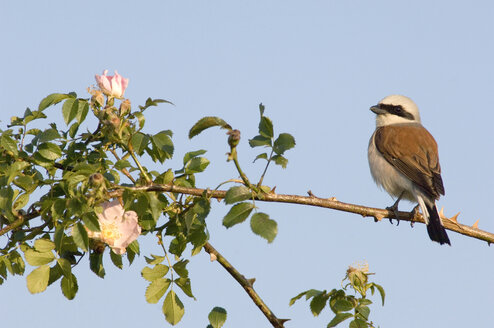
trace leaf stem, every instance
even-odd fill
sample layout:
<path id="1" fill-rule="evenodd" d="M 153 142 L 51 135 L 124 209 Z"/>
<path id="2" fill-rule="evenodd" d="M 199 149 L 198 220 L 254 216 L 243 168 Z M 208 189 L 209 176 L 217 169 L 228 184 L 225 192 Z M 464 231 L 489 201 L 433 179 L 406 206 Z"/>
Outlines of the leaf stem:
<path id="1" fill-rule="evenodd" d="M 263 180 L 268 168 L 270 163 L 271 163 L 274 151 L 274 149 L 272 149 L 271 153 L 268 160 L 265 168 L 263 172 L 257 185 L 258 188 L 261 187 Z"/>

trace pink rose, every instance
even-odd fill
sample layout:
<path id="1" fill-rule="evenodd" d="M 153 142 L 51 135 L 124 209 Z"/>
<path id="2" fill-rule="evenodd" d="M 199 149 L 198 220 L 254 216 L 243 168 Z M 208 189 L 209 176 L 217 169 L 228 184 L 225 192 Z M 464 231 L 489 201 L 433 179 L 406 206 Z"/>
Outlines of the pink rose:
<path id="1" fill-rule="evenodd" d="M 103 211 L 101 214 L 97 214 L 101 232 L 95 232 L 88 230 L 89 237 L 95 239 L 100 240 L 110 246 L 115 254 L 123 255 L 126 251 L 126 247 L 132 242 L 138 238 L 141 232 L 141 228 L 138 224 L 138 217 L 135 211 L 124 211 L 118 200 L 112 200 L 114 201 L 102 203 Z"/>
<path id="2" fill-rule="evenodd" d="M 129 80 L 128 78 L 124 78 L 115 71 L 115 76 L 107 76 L 108 70 L 104 70 L 103 75 L 95 75 L 95 78 L 101 91 L 107 95 L 114 97 L 119 98 L 123 97 L 124 92 L 128 85 Z"/>

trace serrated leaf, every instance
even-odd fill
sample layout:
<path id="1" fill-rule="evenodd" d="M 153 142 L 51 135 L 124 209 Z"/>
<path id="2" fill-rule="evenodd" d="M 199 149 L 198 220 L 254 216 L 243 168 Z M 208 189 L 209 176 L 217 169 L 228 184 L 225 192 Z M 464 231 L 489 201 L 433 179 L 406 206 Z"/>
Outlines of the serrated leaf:
<path id="1" fill-rule="evenodd" d="M 244 186 L 234 186 L 229 189 L 226 193 L 225 198 L 224 200 L 226 204 L 231 204 L 250 199 L 252 196 L 250 189 Z"/>
<path id="2" fill-rule="evenodd" d="M 75 243 L 78 247 L 85 251 L 88 251 L 89 241 L 88 234 L 86 230 L 83 225 L 79 222 L 78 222 L 73 226 L 72 231 L 72 236 Z"/>
<path id="3" fill-rule="evenodd" d="M 274 136 L 273 128 L 273 124 L 271 120 L 267 117 L 266 116 L 262 116 L 260 120 L 259 127 L 259 132 L 261 136 L 268 138 L 273 138 Z"/>
<path id="4" fill-rule="evenodd" d="M 146 290 L 145 295 L 146 300 L 148 303 L 155 304 L 159 301 L 167 290 L 172 280 L 168 279 L 160 278 L 162 279 L 157 279 L 150 283 Z"/>
<path id="5" fill-rule="evenodd" d="M 63 277 L 61 281 L 61 289 L 64 296 L 69 300 L 70 300 L 74 299 L 76 295 L 78 290 L 78 286 L 77 279 L 75 275 L 71 273 L 70 275 L 66 276 Z"/>
<path id="6" fill-rule="evenodd" d="M 37 239 L 34 243 L 34 247 L 36 251 L 41 252 L 47 252 L 51 251 L 55 249 L 55 245 L 54 242 L 48 239 Z"/>
<path id="7" fill-rule="evenodd" d="M 149 107 L 153 106 L 157 106 L 160 103 L 166 103 L 174 105 L 173 104 L 173 103 L 167 100 L 161 99 L 157 99 L 147 98 L 144 106 L 139 106 L 139 108 L 142 112 L 143 111 Z"/>
<path id="8" fill-rule="evenodd" d="M 194 151 L 188 152 L 184 155 L 183 160 L 183 164 L 185 165 L 193 158 L 197 157 L 206 153 L 208 151 L 206 150 L 201 149 L 201 150 Z"/>
<path id="9" fill-rule="evenodd" d="M 360 319 L 356 319 L 352 321 L 351 321 L 349 325 L 349 328 L 368 328 L 366 321 Z"/>
<path id="10" fill-rule="evenodd" d="M 223 129 L 227 129 L 231 130 L 232 129 L 230 125 L 226 123 L 223 119 L 216 117 L 204 117 L 194 124 L 194 126 L 190 129 L 189 134 L 189 139 L 190 139 L 199 134 L 203 131 L 209 128 L 216 126 L 218 126 Z"/>
<path id="11" fill-rule="evenodd" d="M 184 308 L 183 304 L 179 298 L 172 289 L 171 289 L 165 298 L 162 309 L 166 319 L 170 324 L 174 325 L 178 323 L 182 318 L 184 314 Z"/>
<path id="12" fill-rule="evenodd" d="M 48 160 L 54 160 L 60 157 L 61 157 L 62 153 L 61 150 L 58 145 L 52 144 L 54 143 L 43 143 L 38 146 L 37 151 L 42 157 Z"/>
<path id="13" fill-rule="evenodd" d="M 33 294 L 43 292 L 47 288 L 49 279 L 50 271 L 50 267 L 46 264 L 34 269 L 26 278 L 28 291 Z"/>
<path id="14" fill-rule="evenodd" d="M 227 312 L 224 308 L 218 307 L 214 307 L 209 314 L 208 317 L 210 323 L 213 328 L 221 328 L 224 324 L 227 318 Z"/>
<path id="15" fill-rule="evenodd" d="M 237 204 L 232 207 L 223 219 L 223 224 L 227 229 L 246 220 L 249 215 L 254 208 L 253 204 L 249 202 L 243 202 Z"/>
<path id="16" fill-rule="evenodd" d="M 354 316 L 350 313 L 338 313 L 328 324 L 327 328 L 335 327 L 335 326 L 349 318 L 353 317 Z"/>
<path id="17" fill-rule="evenodd" d="M 54 254 L 50 251 L 41 253 L 31 249 L 27 249 L 25 253 L 25 256 L 27 263 L 33 266 L 38 266 L 50 263 L 51 262 L 55 259 Z"/>
<path id="18" fill-rule="evenodd" d="M 174 151 L 174 146 L 172 141 L 170 137 L 167 133 L 162 131 L 152 136 L 151 140 L 157 152 L 159 153 L 158 160 L 162 163 L 167 159 L 168 159 L 172 158 Z"/>
<path id="19" fill-rule="evenodd" d="M 356 309 L 357 313 L 358 311 L 359 315 L 361 315 L 364 320 L 368 320 L 368 317 L 370 313 L 370 311 L 369 307 L 365 306 L 358 306 Z"/>
<path id="20" fill-rule="evenodd" d="M 18 152 L 17 145 L 16 141 L 9 136 L 8 134 L 4 133 L 3 133 L 0 139 L 0 143 L 1 147 L 10 152 L 15 156 L 18 156 Z"/>
<path id="21" fill-rule="evenodd" d="M 87 212 L 89 213 L 85 213 L 82 217 L 83 222 L 85 226 L 86 227 L 90 230 L 95 232 L 99 232 L 100 231 L 100 227 L 97 215 L 93 212 Z"/>
<path id="22" fill-rule="evenodd" d="M 137 133 L 133 135 L 131 141 L 133 148 L 137 153 L 137 154 L 142 155 L 148 144 L 150 140 L 149 136 L 139 132 L 137 132 Z"/>
<path id="23" fill-rule="evenodd" d="M 335 304 L 333 306 L 334 311 L 339 312 L 344 312 L 352 310 L 354 308 L 353 303 L 345 299 L 338 299 L 340 300 L 336 300 Z"/>
<path id="24" fill-rule="evenodd" d="M 274 240 L 277 234 L 277 222 L 269 218 L 269 215 L 259 212 L 260 213 L 255 213 L 252 217 L 250 222 L 252 231 L 256 234 L 267 240 L 269 244 Z"/>
<path id="25" fill-rule="evenodd" d="M 259 135 L 258 135 L 251 139 L 249 139 L 249 144 L 252 148 L 262 146 L 271 146 L 272 144 L 272 139 Z"/>
<path id="26" fill-rule="evenodd" d="M 155 265 L 160 263 L 164 261 L 165 259 L 165 257 L 163 256 L 158 256 L 151 254 L 151 256 L 152 258 L 145 257 L 146 262 L 151 265 Z"/>
<path id="27" fill-rule="evenodd" d="M 64 120 L 67 125 L 75 118 L 79 109 L 79 101 L 80 100 L 71 98 L 72 99 L 67 99 L 64 103 L 62 107 L 62 112 Z"/>
<path id="28" fill-rule="evenodd" d="M 47 142 L 56 139 L 60 138 L 60 135 L 56 129 L 51 128 L 44 131 L 39 134 L 38 142 L 41 143 Z"/>
<path id="29" fill-rule="evenodd" d="M 267 160 L 268 158 L 268 157 L 267 153 L 262 153 L 258 155 L 257 155 L 253 162 L 255 162 L 259 159 L 263 159 Z"/>
<path id="30" fill-rule="evenodd" d="M 105 274 L 106 274 L 104 269 L 103 262 L 103 253 L 91 252 L 90 257 L 90 268 L 98 277 L 103 278 L 104 278 Z"/>
<path id="31" fill-rule="evenodd" d="M 287 164 L 288 164 L 288 160 L 284 157 L 281 155 L 274 155 L 272 158 L 275 164 L 282 166 L 282 168 L 286 168 Z"/>
<path id="32" fill-rule="evenodd" d="M 295 140 L 293 136 L 287 133 L 281 133 L 275 141 L 273 147 L 274 152 L 279 155 L 282 155 L 285 151 L 290 149 L 294 147 L 295 145 Z"/>
<path id="33" fill-rule="evenodd" d="M 74 98 L 76 97 L 72 94 L 67 94 L 53 93 L 44 98 L 40 103 L 37 110 L 41 111 L 52 105 L 56 104 L 65 99 L 70 98 Z"/>
<path id="34" fill-rule="evenodd" d="M 314 316 L 318 316 L 320 313 L 324 308 L 329 297 L 325 292 L 313 297 L 310 303 L 310 309 L 312 313 Z"/>
<path id="35" fill-rule="evenodd" d="M 65 276 L 67 276 L 71 274 L 71 265 L 69 261 L 67 259 L 63 258 L 58 258 L 60 259 L 57 259 L 58 266 L 61 268 L 62 272 Z"/>
<path id="36" fill-rule="evenodd" d="M 179 278 L 174 280 L 175 284 L 179 286 L 186 295 L 190 297 L 195 299 L 195 298 L 192 293 L 191 288 L 191 283 L 189 278 L 181 277 Z"/>
<path id="37" fill-rule="evenodd" d="M 141 272 L 142 277 L 146 280 L 150 282 L 163 277 L 168 273 L 169 269 L 169 267 L 165 265 L 160 264 L 156 264 L 153 268 L 148 267 L 144 267 Z"/>
<path id="38" fill-rule="evenodd" d="M 186 266 L 189 262 L 189 260 L 181 260 L 173 265 L 173 270 L 181 277 L 187 278 L 188 276 L 188 271 L 186 268 Z"/>
<path id="39" fill-rule="evenodd" d="M 122 255 L 117 254 L 111 250 L 110 253 L 110 257 L 112 262 L 117 268 L 122 269 L 123 267 L 122 259 Z"/>
<path id="40" fill-rule="evenodd" d="M 210 162 L 207 158 L 203 157 L 196 157 L 189 160 L 189 161 L 185 166 L 185 173 L 188 174 L 192 174 L 202 172 L 206 169 Z"/>
<path id="41" fill-rule="evenodd" d="M 88 113 L 89 109 L 89 105 L 87 101 L 80 99 L 79 100 L 79 106 L 78 110 L 76 114 L 76 119 L 78 124 L 82 123 L 85 119 Z"/>

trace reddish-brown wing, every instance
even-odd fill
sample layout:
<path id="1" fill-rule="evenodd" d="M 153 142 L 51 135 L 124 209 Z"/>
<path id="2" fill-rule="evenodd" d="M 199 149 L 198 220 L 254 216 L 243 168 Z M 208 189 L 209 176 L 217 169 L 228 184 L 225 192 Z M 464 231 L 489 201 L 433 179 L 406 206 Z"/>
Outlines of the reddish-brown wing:
<path id="1" fill-rule="evenodd" d="M 438 199 L 440 195 L 444 195 L 444 188 L 441 176 L 441 171 L 439 162 L 437 145 L 433 137 L 425 128 L 418 124 L 397 124 L 378 128 L 375 133 L 374 141 L 378 150 L 388 162 L 419 186 L 434 199 Z"/>

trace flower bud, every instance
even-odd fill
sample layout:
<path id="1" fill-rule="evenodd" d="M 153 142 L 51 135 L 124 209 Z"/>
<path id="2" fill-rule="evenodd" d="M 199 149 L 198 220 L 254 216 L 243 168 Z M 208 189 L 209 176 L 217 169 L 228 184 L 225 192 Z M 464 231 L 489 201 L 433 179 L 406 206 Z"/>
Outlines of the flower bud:
<path id="1" fill-rule="evenodd" d="M 104 182 L 104 178 L 102 174 L 98 173 L 93 173 L 89 178 L 89 183 L 91 187 L 97 187 L 101 186 Z"/>
<path id="2" fill-rule="evenodd" d="M 104 105 L 105 100 L 102 92 L 98 90 L 94 90 L 91 99 L 91 106 L 97 108 L 103 107 Z"/>
<path id="3" fill-rule="evenodd" d="M 120 115 L 121 117 L 125 116 L 129 114 L 131 109 L 131 105 L 130 100 L 126 99 L 126 100 L 122 102 L 119 109 Z"/>
<path id="4" fill-rule="evenodd" d="M 228 143 L 232 149 L 233 148 L 235 147 L 239 144 L 240 138 L 240 131 L 236 129 L 235 130 L 231 130 L 227 132 L 227 135 L 229 135 L 228 142 Z"/>

